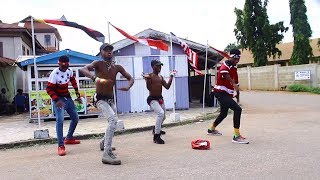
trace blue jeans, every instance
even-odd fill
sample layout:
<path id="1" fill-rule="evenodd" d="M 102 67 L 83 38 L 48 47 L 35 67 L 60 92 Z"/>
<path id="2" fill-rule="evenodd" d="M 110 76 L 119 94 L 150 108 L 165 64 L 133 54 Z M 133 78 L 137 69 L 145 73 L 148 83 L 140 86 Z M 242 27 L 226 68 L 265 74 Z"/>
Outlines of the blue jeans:
<path id="1" fill-rule="evenodd" d="M 66 138 L 68 139 L 72 138 L 76 127 L 79 120 L 78 114 L 75 107 L 73 100 L 70 98 L 66 98 L 60 97 L 59 100 L 63 101 L 64 105 L 61 109 L 56 106 L 56 102 L 54 100 L 53 102 L 53 106 L 56 118 L 56 128 L 58 144 L 59 146 L 64 145 L 63 134 L 63 130 L 64 114 L 65 110 L 66 110 L 70 117 L 71 121 L 69 128 L 69 130 Z"/>

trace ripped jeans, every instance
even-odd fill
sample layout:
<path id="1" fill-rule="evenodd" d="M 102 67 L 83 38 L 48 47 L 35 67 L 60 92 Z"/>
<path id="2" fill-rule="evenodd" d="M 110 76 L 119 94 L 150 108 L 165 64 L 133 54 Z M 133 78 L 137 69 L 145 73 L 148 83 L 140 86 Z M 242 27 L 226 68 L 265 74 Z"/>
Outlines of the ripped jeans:
<path id="1" fill-rule="evenodd" d="M 102 117 L 107 119 L 108 123 L 108 125 L 105 132 L 104 141 L 104 151 L 107 152 L 111 151 L 112 149 L 112 141 L 117 125 L 118 119 L 115 112 L 116 112 L 116 108 L 114 102 L 108 102 L 104 100 L 99 100 L 96 104 L 97 108 L 101 111 L 101 114 L 100 114 Z"/>
<path id="2" fill-rule="evenodd" d="M 163 123 L 166 118 L 165 111 L 166 113 L 166 109 L 164 103 L 163 104 L 159 104 L 159 101 L 155 100 L 153 100 L 150 102 L 150 106 L 152 110 L 156 113 L 157 113 L 157 118 L 155 126 L 155 134 L 160 134 L 161 128 L 161 127 Z"/>

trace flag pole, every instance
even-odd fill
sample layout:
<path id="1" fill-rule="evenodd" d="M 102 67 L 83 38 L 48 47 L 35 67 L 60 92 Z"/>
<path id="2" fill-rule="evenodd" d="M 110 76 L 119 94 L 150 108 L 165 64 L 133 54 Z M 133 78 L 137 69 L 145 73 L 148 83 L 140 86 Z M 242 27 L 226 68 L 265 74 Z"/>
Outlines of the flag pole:
<path id="1" fill-rule="evenodd" d="M 110 22 L 108 20 L 108 39 L 109 45 L 111 41 L 110 36 Z"/>
<path id="2" fill-rule="evenodd" d="M 39 92 L 38 94 L 39 90 L 38 77 L 38 72 L 36 63 L 35 46 L 34 28 L 34 21 L 32 15 L 31 17 L 31 22 L 32 38 L 33 54 L 34 73 L 35 77 L 35 84 L 36 98 L 37 104 L 36 102 L 38 124 L 38 129 L 42 128 L 41 127 L 40 115 L 39 104 L 40 103 L 39 100 Z"/>
<path id="3" fill-rule="evenodd" d="M 113 88 L 113 93 L 115 105 L 116 113 L 115 111 L 116 116 L 118 114 L 117 110 L 118 111 L 117 107 L 117 103 L 116 90 L 114 85 Z M 107 24 L 108 22 L 108 43 L 111 44 L 110 33 L 110 23 L 108 20 Z M 115 84 L 116 86 L 116 81 Z"/>
<path id="4" fill-rule="evenodd" d="M 204 114 L 205 101 L 205 97 L 206 87 L 206 83 L 207 69 L 207 63 L 208 59 L 207 61 L 208 55 L 208 42 L 207 40 L 206 48 L 206 52 L 205 67 L 204 81 L 203 92 L 203 112 Z"/>
<path id="5" fill-rule="evenodd" d="M 170 54 L 171 58 L 171 62 L 172 72 L 174 69 L 173 54 L 173 42 L 171 32 L 170 35 L 170 49 L 171 53 Z M 174 96 L 173 101 L 173 114 L 175 114 L 176 99 L 175 86 L 175 76 L 173 76 L 173 98 Z"/>

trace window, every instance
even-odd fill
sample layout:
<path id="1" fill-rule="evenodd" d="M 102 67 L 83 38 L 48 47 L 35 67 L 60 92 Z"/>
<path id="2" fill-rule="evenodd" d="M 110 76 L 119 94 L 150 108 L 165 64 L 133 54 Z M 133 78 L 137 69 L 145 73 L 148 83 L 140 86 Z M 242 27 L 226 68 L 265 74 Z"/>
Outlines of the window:
<path id="1" fill-rule="evenodd" d="M 28 55 L 26 53 L 26 49 L 24 45 L 22 45 L 22 54 L 24 55 Z"/>
<path id="2" fill-rule="evenodd" d="M 47 46 L 51 45 L 51 36 L 49 35 L 44 35 L 45 41 L 45 45 Z"/>
<path id="3" fill-rule="evenodd" d="M 0 57 L 3 57 L 3 42 L 0 42 Z"/>
<path id="4" fill-rule="evenodd" d="M 30 55 L 30 52 L 28 48 L 27 51 L 27 55 Z"/>

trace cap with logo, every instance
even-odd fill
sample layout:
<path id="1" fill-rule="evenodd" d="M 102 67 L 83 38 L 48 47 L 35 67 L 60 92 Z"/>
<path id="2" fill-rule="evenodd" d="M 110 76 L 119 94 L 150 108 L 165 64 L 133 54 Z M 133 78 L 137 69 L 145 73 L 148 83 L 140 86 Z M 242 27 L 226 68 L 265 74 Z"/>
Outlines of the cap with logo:
<path id="1" fill-rule="evenodd" d="M 114 47 L 111 45 L 107 43 L 105 43 L 100 46 L 100 51 L 103 50 L 105 50 L 107 47 L 109 50 L 113 50 Z"/>

